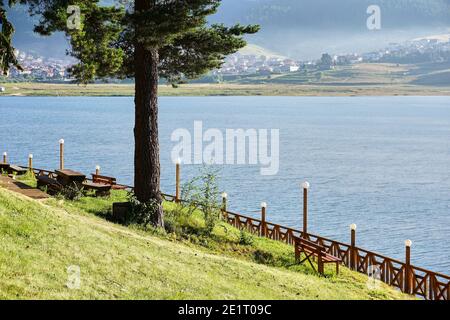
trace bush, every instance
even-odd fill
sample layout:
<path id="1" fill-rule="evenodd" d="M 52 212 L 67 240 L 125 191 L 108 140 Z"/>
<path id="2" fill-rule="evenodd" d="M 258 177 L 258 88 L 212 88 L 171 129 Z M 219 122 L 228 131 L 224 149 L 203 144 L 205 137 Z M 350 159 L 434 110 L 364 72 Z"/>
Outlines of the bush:
<path id="1" fill-rule="evenodd" d="M 63 198 L 67 200 L 76 201 L 82 198 L 83 196 L 83 188 L 79 188 L 77 184 L 73 182 L 73 185 L 68 185 L 62 188 L 62 190 L 58 193 L 57 198 Z"/>
<path id="2" fill-rule="evenodd" d="M 209 236 L 220 219 L 221 215 L 221 204 L 219 201 L 218 171 L 209 166 L 204 166 L 199 175 L 182 186 L 182 199 L 186 201 L 185 204 L 181 204 L 181 214 L 185 214 L 189 216 L 197 209 L 202 212 L 205 223 L 205 234 Z"/>
<path id="3" fill-rule="evenodd" d="M 254 252 L 254 260 L 258 263 L 268 265 L 273 265 L 275 261 L 275 259 L 272 253 L 267 251 L 259 250 L 259 249 Z"/>
<path id="4" fill-rule="evenodd" d="M 160 205 L 157 200 L 153 199 L 147 202 L 140 202 L 137 198 L 134 193 L 130 192 L 128 195 L 128 200 L 131 209 L 128 215 L 124 219 L 126 224 L 131 224 L 133 223 L 141 225 L 146 226 L 156 220 L 155 217 Z"/>
<path id="5" fill-rule="evenodd" d="M 242 230 L 240 231 L 239 244 L 244 245 L 249 245 L 247 246 L 253 245 L 254 241 L 254 239 L 253 235 L 246 231 Z"/>

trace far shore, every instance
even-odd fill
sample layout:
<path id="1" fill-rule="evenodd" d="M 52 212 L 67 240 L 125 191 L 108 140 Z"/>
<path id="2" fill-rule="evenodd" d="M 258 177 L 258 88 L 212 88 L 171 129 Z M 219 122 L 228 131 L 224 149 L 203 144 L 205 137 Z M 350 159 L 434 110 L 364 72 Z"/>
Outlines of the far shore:
<path id="1" fill-rule="evenodd" d="M 221 84 L 189 84 L 181 85 L 177 88 L 165 85 L 159 86 L 159 95 L 162 96 L 450 96 L 450 86 L 426 86 L 399 84 L 355 85 L 330 85 L 322 84 L 318 85 L 298 84 L 240 84 L 225 83 Z M 109 97 L 114 96 L 134 96 L 134 84 L 93 84 L 85 86 L 73 84 L 22 83 L 6 83 L 0 85 L 5 88 L 5 92 L 1 92 L 0 96 L 105 96 Z"/>

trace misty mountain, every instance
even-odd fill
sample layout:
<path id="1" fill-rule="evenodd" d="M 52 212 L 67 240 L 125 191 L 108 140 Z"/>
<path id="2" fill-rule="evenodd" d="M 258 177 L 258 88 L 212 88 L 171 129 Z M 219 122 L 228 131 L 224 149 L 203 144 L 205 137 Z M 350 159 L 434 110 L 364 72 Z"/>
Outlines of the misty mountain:
<path id="1" fill-rule="evenodd" d="M 248 38 L 250 42 L 281 54 L 299 59 L 318 58 L 322 52 L 336 53 L 359 52 L 377 49 L 391 42 L 399 42 L 438 33 L 450 33 L 450 0 L 224 0 L 217 14 L 210 18 L 211 23 L 224 23 L 228 25 L 236 23 L 255 23 L 261 25 L 261 32 Z M 20 7 L 9 12 L 17 30 L 15 44 L 20 50 L 34 51 L 46 56 L 63 57 L 67 47 L 67 40 L 60 34 L 46 39 L 32 33 L 33 21 L 28 16 L 25 9 Z M 381 30 L 368 30 L 366 24 L 368 16 L 367 9 L 370 5 L 378 5 L 381 10 Z"/>

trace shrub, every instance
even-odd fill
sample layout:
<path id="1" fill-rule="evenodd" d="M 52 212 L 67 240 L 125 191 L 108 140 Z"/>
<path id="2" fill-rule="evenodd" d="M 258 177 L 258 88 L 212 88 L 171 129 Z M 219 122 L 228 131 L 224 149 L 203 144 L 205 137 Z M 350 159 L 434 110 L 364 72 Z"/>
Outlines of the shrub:
<path id="1" fill-rule="evenodd" d="M 253 235 L 248 232 L 244 230 L 242 230 L 240 231 L 239 244 L 244 245 L 253 245 L 254 241 L 254 239 Z"/>
<path id="2" fill-rule="evenodd" d="M 137 198 L 134 193 L 130 192 L 127 197 L 130 204 L 130 210 L 128 214 L 124 219 L 126 224 L 131 224 L 133 223 L 145 226 L 153 222 L 158 208 L 160 204 L 159 204 L 157 200 L 152 199 L 147 202 L 140 202 Z"/>
<path id="3" fill-rule="evenodd" d="M 268 265 L 273 265 L 275 261 L 275 259 L 272 253 L 267 251 L 259 250 L 259 249 L 254 252 L 254 260 L 258 263 Z"/>
<path id="4" fill-rule="evenodd" d="M 68 185 L 62 188 L 62 190 L 58 193 L 57 198 L 63 198 L 67 200 L 76 201 L 82 198 L 83 196 L 83 187 L 79 188 L 77 184 L 73 182 L 73 185 Z"/>
<path id="5" fill-rule="evenodd" d="M 192 215 L 193 212 L 198 209 L 202 212 L 205 223 L 205 228 L 204 230 L 206 235 L 210 235 L 219 220 L 221 216 L 221 205 L 219 201 L 218 171 L 209 166 L 206 166 L 202 168 L 199 176 L 194 178 L 182 186 L 182 197 L 186 202 L 182 204 L 182 208 L 187 216 Z"/>

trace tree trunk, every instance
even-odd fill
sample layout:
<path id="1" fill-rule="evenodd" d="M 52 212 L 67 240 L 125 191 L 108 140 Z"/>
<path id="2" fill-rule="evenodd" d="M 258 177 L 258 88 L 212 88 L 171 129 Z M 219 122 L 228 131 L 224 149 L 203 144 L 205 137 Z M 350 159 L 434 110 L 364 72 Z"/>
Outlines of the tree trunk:
<path id="1" fill-rule="evenodd" d="M 153 222 L 156 226 L 163 227 L 163 221 L 162 198 L 160 188 L 160 157 L 158 127 L 158 69 L 159 59 L 158 50 L 145 48 L 142 44 L 136 42 L 135 49 L 135 126 L 134 130 L 135 140 L 135 154 L 134 191 L 137 198 L 140 202 L 147 202 L 152 200 L 156 200 L 158 205 L 154 217 Z M 136 0 L 136 10 L 145 10 L 149 9 L 150 1 L 142 0 Z"/>

